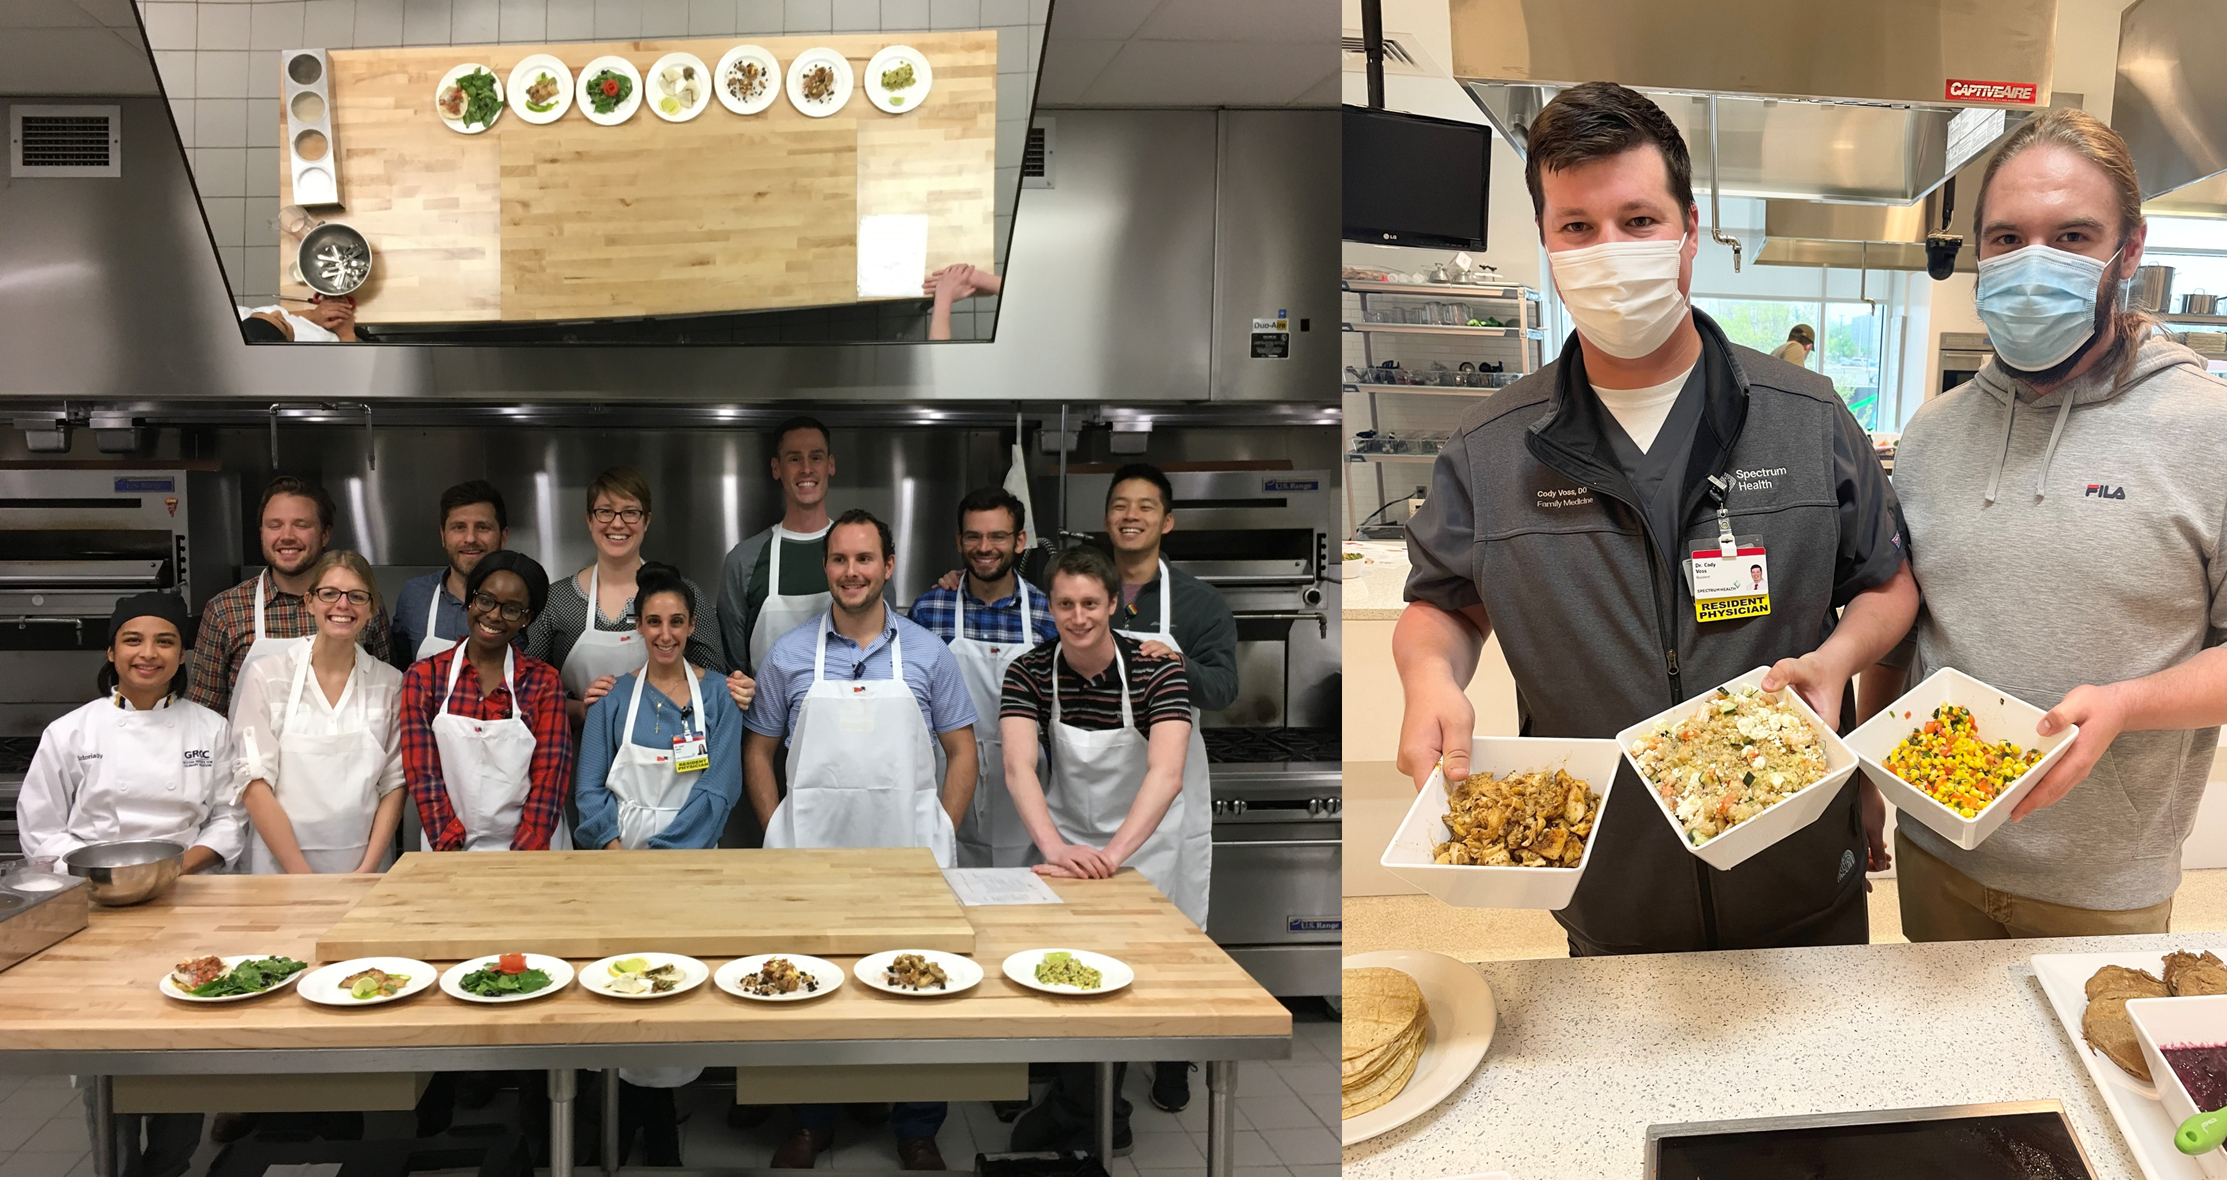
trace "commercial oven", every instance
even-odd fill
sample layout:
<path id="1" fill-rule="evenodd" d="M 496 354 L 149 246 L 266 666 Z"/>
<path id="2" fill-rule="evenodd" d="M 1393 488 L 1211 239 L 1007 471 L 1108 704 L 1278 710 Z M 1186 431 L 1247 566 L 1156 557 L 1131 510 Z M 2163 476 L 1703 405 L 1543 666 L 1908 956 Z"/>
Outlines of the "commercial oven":
<path id="1" fill-rule="evenodd" d="M 1994 358 L 1991 344 L 1985 333 L 1962 333 L 1944 332 L 1939 335 L 1938 365 L 1939 377 L 1935 394 L 1945 393 L 1974 379 L 1979 371 Z"/>

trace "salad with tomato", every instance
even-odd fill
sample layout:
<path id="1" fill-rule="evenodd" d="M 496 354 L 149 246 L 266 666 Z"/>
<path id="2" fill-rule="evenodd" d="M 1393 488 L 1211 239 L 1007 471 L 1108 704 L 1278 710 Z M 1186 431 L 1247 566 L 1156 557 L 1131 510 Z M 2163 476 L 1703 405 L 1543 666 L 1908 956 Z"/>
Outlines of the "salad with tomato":
<path id="1" fill-rule="evenodd" d="M 537 968 L 529 968 L 524 953 L 506 953 L 462 977 L 457 983 L 460 988 L 475 995 L 491 998 L 498 998 L 531 994 L 549 987 L 553 981 L 547 973 Z"/>
<path id="2" fill-rule="evenodd" d="M 606 68 L 588 80 L 588 95 L 593 108 L 597 114 L 610 114 L 624 104 L 632 94 L 633 81 L 625 74 Z"/>

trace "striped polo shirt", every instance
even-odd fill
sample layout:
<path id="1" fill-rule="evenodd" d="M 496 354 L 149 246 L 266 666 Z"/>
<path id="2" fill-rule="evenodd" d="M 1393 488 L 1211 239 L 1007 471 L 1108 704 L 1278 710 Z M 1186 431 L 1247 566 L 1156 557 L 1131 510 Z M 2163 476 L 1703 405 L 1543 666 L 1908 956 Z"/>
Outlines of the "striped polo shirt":
<path id="1" fill-rule="evenodd" d="M 1086 681 L 1061 657 L 1058 662 L 1061 721 L 1083 730 L 1110 730 L 1120 726 L 1121 702 L 1115 671 L 1123 662 L 1127 666 L 1131 706 L 1139 732 L 1149 733 L 1152 723 L 1163 720 L 1190 721 L 1190 695 L 1184 663 L 1181 659 L 1152 660 L 1140 655 L 1141 641 L 1115 633 L 1122 660 L 1110 664 L 1096 677 Z M 1046 642 L 1011 663 L 1002 684 L 1000 716 L 1034 720 L 1042 733 L 1051 715 L 1055 643 Z"/>

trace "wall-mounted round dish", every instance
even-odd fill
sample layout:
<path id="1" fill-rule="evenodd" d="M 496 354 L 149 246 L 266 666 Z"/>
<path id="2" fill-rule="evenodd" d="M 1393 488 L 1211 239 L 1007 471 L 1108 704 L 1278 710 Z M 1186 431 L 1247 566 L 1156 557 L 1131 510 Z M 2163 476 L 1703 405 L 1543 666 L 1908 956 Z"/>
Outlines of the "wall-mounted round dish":
<path id="1" fill-rule="evenodd" d="M 484 65 L 477 63 L 464 63 L 451 68 L 435 87 L 434 101 L 436 113 L 452 130 L 467 134 L 476 134 L 486 130 L 499 120 L 504 106 L 504 92 L 501 80 Z M 485 75 L 491 85 L 497 105 L 493 113 L 485 116 L 484 120 L 467 123 L 465 119 L 469 109 L 469 95 L 461 88 L 460 80 L 477 75 Z"/>
<path id="2" fill-rule="evenodd" d="M 770 106 L 781 93 L 782 75 L 778 62 L 769 50 L 754 44 L 742 44 L 732 48 L 723 55 L 713 73 L 714 91 L 720 102 L 733 113 L 740 115 L 755 114 Z M 745 77 L 743 68 L 746 64 L 755 66 L 756 70 Z"/>
<path id="3" fill-rule="evenodd" d="M 647 73 L 645 81 L 650 93 L 648 101 L 651 110 L 667 122 L 686 122 L 696 117 L 710 104 L 713 88 L 709 71 L 699 57 L 687 52 L 674 52 L 666 55 L 653 64 Z"/>
<path id="4" fill-rule="evenodd" d="M 890 114 L 902 114 L 918 108 L 933 87 L 933 72 L 925 56 L 910 46 L 892 45 L 878 51 L 866 66 L 865 87 L 868 98 L 879 109 Z"/>
<path id="5" fill-rule="evenodd" d="M 614 126 L 631 118 L 642 102 L 642 77 L 634 66 L 621 56 L 609 55 L 593 59 L 579 72 L 578 103 L 583 115 L 592 122 L 605 126 Z M 602 111 L 598 110 L 592 94 L 604 88 L 606 82 L 623 82 L 617 95 L 605 94 L 606 101 L 612 104 Z"/>
<path id="6" fill-rule="evenodd" d="M 534 124 L 554 123 L 566 113 L 573 101 L 574 79 L 568 67 L 553 55 L 537 53 L 522 59 L 510 74 L 507 90 L 511 105 L 521 119 Z M 540 86 L 545 92 L 551 84 L 555 87 L 554 92 L 539 100 L 534 99 L 535 87 Z"/>
<path id="7" fill-rule="evenodd" d="M 850 99 L 853 89 L 852 69 L 847 59 L 838 51 L 825 47 L 816 47 L 805 51 L 792 61 L 787 74 L 787 93 L 792 105 L 807 116 L 824 117 L 837 113 Z"/>

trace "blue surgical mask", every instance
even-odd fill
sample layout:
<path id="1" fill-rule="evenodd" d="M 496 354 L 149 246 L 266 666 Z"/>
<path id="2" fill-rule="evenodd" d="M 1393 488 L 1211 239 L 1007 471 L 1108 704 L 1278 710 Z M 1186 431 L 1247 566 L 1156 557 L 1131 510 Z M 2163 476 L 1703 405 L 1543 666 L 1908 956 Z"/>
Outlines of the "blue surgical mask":
<path id="1" fill-rule="evenodd" d="M 2071 356 L 2094 335 L 2097 293 L 2109 262 L 2100 262 L 2089 257 L 2037 244 L 1979 262 L 1976 298 L 1978 315 L 1987 328 L 1993 350 L 2009 367 L 2029 372 L 2047 369 Z"/>

